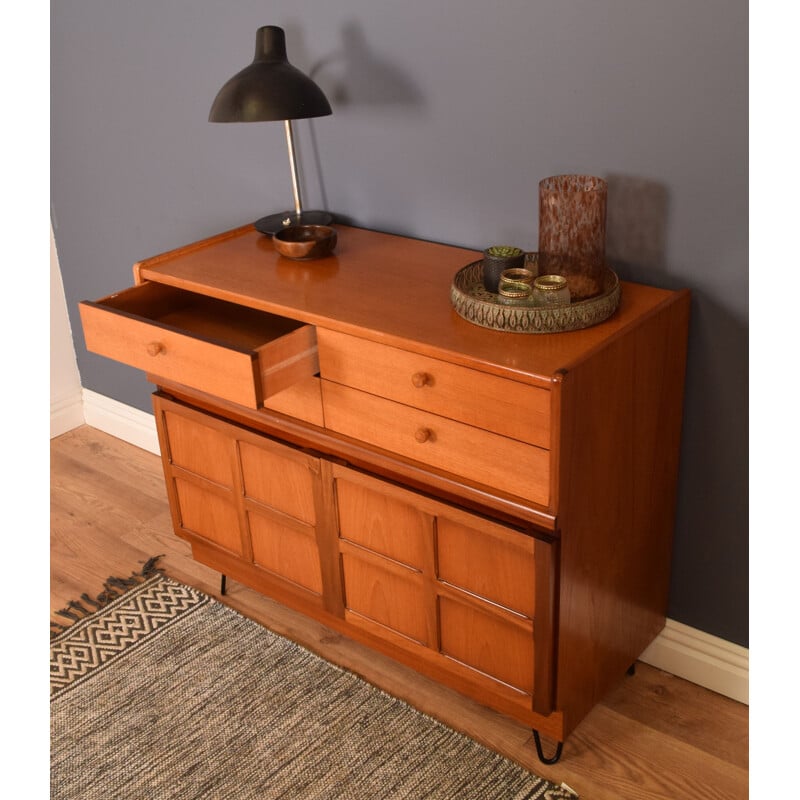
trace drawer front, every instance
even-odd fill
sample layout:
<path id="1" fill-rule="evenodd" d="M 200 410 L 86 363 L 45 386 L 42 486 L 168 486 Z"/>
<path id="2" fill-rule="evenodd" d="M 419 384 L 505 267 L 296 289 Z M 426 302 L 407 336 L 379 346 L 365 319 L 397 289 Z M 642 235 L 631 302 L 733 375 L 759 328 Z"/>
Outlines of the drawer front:
<path id="1" fill-rule="evenodd" d="M 412 406 L 480 428 L 545 448 L 550 448 L 550 391 L 399 349 L 320 328 L 318 332 L 321 374 L 323 378 Z"/>
<path id="2" fill-rule="evenodd" d="M 91 351 L 152 374 L 250 408 L 259 408 L 265 398 L 315 374 L 318 368 L 315 329 L 279 317 L 157 284 L 145 283 L 96 302 L 81 302 L 80 311 L 87 348 Z"/>
<path id="3" fill-rule="evenodd" d="M 542 505 L 548 505 L 550 461 L 549 451 L 413 408 L 323 380 L 323 403 L 326 425 L 329 429 L 380 448 L 423 463 L 428 466 Z"/>
<path id="4" fill-rule="evenodd" d="M 286 389 L 268 397 L 264 401 L 264 408 L 304 421 L 321 428 L 324 426 L 320 381 L 319 377 L 310 377 L 296 383 Z"/>

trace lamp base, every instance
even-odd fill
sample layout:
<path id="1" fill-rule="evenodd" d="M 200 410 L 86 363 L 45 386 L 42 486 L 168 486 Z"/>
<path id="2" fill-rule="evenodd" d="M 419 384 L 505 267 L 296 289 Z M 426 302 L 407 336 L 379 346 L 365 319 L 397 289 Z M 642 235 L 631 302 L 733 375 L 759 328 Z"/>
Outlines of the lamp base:
<path id="1" fill-rule="evenodd" d="M 264 234 L 271 235 L 287 227 L 298 225 L 330 225 L 333 219 L 332 215 L 326 211 L 316 210 L 307 211 L 303 210 L 299 214 L 295 211 L 287 211 L 270 215 L 259 219 L 254 223 L 257 230 Z"/>

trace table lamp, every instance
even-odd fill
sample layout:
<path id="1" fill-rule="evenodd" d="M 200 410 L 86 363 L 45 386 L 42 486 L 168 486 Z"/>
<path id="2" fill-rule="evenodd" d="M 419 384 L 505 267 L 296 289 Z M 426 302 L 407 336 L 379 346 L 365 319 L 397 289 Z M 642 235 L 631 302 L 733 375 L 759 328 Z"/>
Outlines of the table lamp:
<path id="1" fill-rule="evenodd" d="M 264 26 L 257 30 L 254 62 L 236 74 L 222 86 L 213 103 L 209 115 L 210 122 L 239 122 L 284 121 L 289 157 L 294 200 L 294 210 L 269 215 L 256 221 L 255 226 L 261 233 L 272 234 L 286 227 L 303 224 L 329 225 L 333 216 L 324 211 L 306 211 L 302 207 L 292 128 L 292 120 L 326 116 L 333 112 L 322 90 L 308 77 L 288 62 L 284 30 L 276 26 Z"/>

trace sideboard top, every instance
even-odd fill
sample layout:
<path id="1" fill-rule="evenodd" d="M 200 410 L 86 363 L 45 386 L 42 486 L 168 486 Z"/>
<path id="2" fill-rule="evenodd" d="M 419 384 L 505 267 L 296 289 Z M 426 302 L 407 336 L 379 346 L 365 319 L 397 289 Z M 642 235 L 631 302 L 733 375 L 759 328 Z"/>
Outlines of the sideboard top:
<path id="1" fill-rule="evenodd" d="M 338 243 L 333 256 L 306 262 L 292 261 L 277 253 L 270 238 L 247 225 L 136 263 L 134 272 L 137 282 L 149 280 L 171 285 L 309 323 L 475 367 L 534 383 L 550 383 L 559 371 L 566 370 L 643 317 L 675 299 L 680 293 L 624 282 L 619 309 L 609 320 L 585 330 L 552 334 L 508 333 L 486 329 L 462 319 L 452 307 L 449 294 L 453 276 L 461 267 L 480 258 L 481 252 L 338 224 Z"/>

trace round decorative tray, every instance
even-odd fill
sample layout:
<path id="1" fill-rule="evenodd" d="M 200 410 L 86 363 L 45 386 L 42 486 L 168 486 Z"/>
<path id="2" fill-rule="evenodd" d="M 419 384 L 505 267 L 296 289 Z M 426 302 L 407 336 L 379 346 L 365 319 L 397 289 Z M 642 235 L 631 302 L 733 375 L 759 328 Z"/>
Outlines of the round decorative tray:
<path id="1" fill-rule="evenodd" d="M 564 332 L 587 328 L 606 320 L 615 312 L 619 304 L 621 290 L 617 275 L 609 268 L 606 272 L 603 292 L 598 296 L 561 306 L 549 307 L 537 307 L 526 304 L 512 305 L 499 301 L 498 295 L 490 292 L 483 286 L 483 261 L 479 260 L 471 263 L 459 270 L 454 277 L 450 293 L 451 302 L 457 313 L 471 323 L 495 330 L 536 334 Z M 536 274 L 538 270 L 538 253 L 527 253 L 525 266 Z"/>

